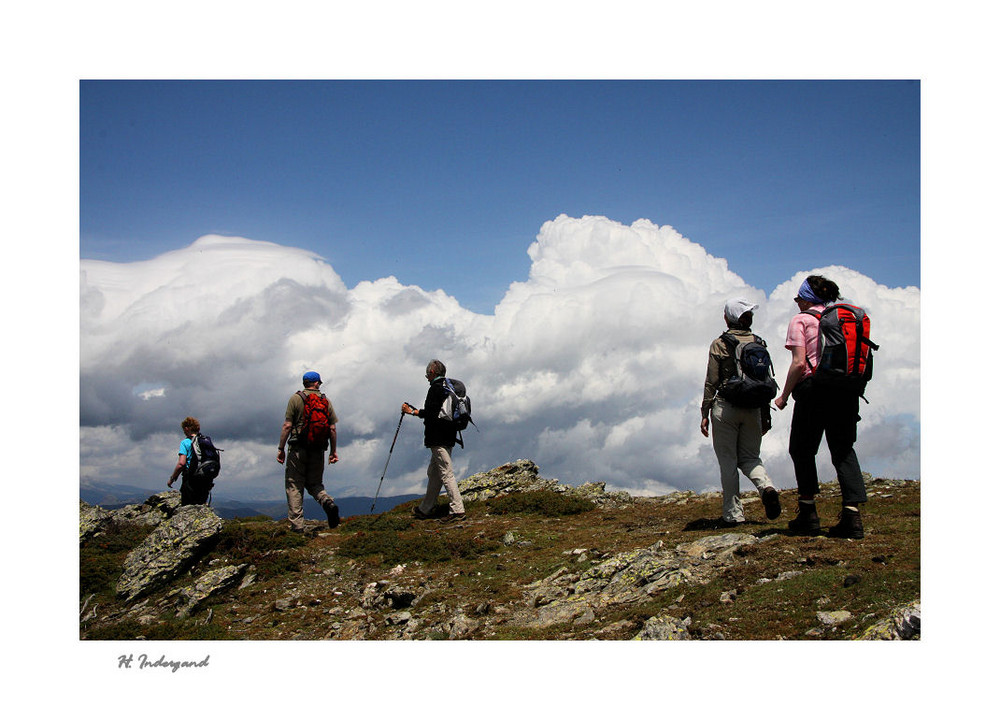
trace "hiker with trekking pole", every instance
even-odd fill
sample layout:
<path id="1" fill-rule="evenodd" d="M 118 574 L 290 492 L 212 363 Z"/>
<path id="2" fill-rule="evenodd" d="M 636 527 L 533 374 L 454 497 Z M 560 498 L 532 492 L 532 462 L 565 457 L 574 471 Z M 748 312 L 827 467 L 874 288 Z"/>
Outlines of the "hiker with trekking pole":
<path id="1" fill-rule="evenodd" d="M 427 472 L 428 482 L 426 493 L 421 503 L 412 510 L 415 517 L 421 520 L 434 518 L 438 495 L 443 485 L 449 498 L 448 514 L 440 521 L 447 523 L 465 520 L 465 507 L 452 468 L 452 452 L 456 442 L 464 447 L 460 432 L 470 420 L 470 403 L 465 393 L 465 387 L 460 381 L 447 378 L 445 365 L 440 360 L 433 360 L 427 365 L 425 376 L 430 386 L 423 407 L 418 409 L 405 402 L 402 405 L 402 413 L 422 418 L 424 422 L 424 445 L 432 452 Z"/>
<path id="2" fill-rule="evenodd" d="M 795 534 L 816 535 L 822 530 L 814 499 L 819 492 L 816 458 L 821 439 L 825 435 L 841 492 L 842 509 L 839 522 L 829 530 L 830 537 L 860 539 L 865 535 L 859 507 L 868 500 L 860 464 L 854 448 L 857 437 L 859 402 L 872 375 L 872 351 L 879 347 L 869 339 L 870 321 L 863 308 L 836 302 L 841 299 L 838 285 L 825 277 L 810 275 L 802 283 L 794 300 L 800 311 L 789 322 L 785 345 L 792 357 L 784 387 L 775 404 L 780 411 L 786 407 L 790 395 L 794 400 L 789 445 L 799 495 L 798 514 L 788 525 Z"/>

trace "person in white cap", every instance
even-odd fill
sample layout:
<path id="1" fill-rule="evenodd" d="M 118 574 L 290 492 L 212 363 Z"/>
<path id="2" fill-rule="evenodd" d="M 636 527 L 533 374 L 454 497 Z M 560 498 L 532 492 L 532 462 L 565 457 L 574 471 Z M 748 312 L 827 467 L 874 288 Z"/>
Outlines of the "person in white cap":
<path id="1" fill-rule="evenodd" d="M 777 393 L 777 385 L 771 375 L 770 360 L 764 341 L 751 332 L 753 312 L 758 306 L 739 297 L 726 301 L 724 317 L 728 330 L 711 343 L 702 406 L 701 433 L 709 438 L 709 416 L 711 421 L 713 445 L 719 462 L 723 499 L 722 525 L 729 527 L 746 521 L 739 494 L 739 470 L 754 483 L 761 497 L 768 520 L 776 519 L 781 513 L 779 494 L 767 474 L 760 458 L 761 438 L 771 427 L 769 400 Z M 755 358 L 762 372 L 760 380 L 738 366 L 738 354 L 747 360 L 743 365 Z"/>

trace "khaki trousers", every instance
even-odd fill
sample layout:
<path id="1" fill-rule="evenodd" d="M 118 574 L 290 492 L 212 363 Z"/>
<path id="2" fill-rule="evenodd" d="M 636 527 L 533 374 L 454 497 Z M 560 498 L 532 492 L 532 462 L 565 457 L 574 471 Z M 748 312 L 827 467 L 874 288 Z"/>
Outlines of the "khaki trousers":
<path id="1" fill-rule="evenodd" d="M 426 494 L 419 507 L 420 511 L 426 514 L 431 514 L 435 507 L 442 487 L 444 487 L 449 498 L 449 512 L 453 514 L 465 512 L 464 506 L 452 468 L 451 456 L 452 448 L 445 446 L 435 446 L 430 448 L 431 458 L 427 471 L 428 483 Z"/>
<path id="2" fill-rule="evenodd" d="M 304 530 L 304 515 L 303 511 L 304 491 L 309 493 L 324 508 L 335 503 L 334 498 L 325 491 L 322 479 L 325 465 L 325 450 L 312 450 L 290 446 L 287 454 L 285 466 L 285 486 L 288 508 L 288 519 L 294 530 Z"/>
<path id="3" fill-rule="evenodd" d="M 717 398 L 712 409 L 712 433 L 713 445 L 719 462 L 723 499 L 723 520 L 741 522 L 744 518 L 743 507 L 739 497 L 739 470 L 752 481 L 759 492 L 774 485 L 766 473 L 760 457 L 760 448 L 762 435 L 760 409 L 738 407 L 721 398 Z"/>

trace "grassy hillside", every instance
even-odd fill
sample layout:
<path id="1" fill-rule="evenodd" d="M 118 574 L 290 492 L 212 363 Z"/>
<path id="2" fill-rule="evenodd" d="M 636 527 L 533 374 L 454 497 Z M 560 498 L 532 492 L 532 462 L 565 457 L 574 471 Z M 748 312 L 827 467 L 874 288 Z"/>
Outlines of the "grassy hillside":
<path id="1" fill-rule="evenodd" d="M 262 517 L 228 520 L 214 549 L 182 578 L 134 606 L 123 606 L 114 598 L 114 585 L 126 554 L 150 529 L 120 525 L 81 545 L 81 639 L 250 639 L 254 640 L 383 639 L 632 639 L 651 617 L 668 615 L 684 622 L 691 639 L 767 640 L 780 639 L 846 639 L 855 637 L 900 606 L 920 598 L 920 483 L 878 480 L 869 483 L 870 500 L 864 511 L 866 538 L 859 540 L 791 536 L 785 529 L 796 502 L 793 490 L 781 493 L 784 512 L 777 522 L 767 522 L 755 493 L 746 494 L 747 524 L 735 530 L 712 527 L 721 507 L 717 494 L 640 498 L 619 507 L 599 506 L 587 500 L 544 491 L 520 493 L 467 504 L 467 520 L 454 526 L 413 519 L 410 503 L 382 515 L 354 517 L 332 531 L 315 522 L 305 536 L 289 532 L 287 524 Z M 545 578 L 583 576 L 623 554 L 662 542 L 665 549 L 731 532 L 751 534 L 760 542 L 738 547 L 727 564 L 636 602 L 612 603 L 564 622 L 541 623 L 531 595 Z M 176 618 L 177 593 L 198 575 L 222 564 L 249 564 L 252 581 L 214 597 L 187 619 Z M 826 487 L 818 505 L 825 529 L 836 522 L 840 495 Z"/>

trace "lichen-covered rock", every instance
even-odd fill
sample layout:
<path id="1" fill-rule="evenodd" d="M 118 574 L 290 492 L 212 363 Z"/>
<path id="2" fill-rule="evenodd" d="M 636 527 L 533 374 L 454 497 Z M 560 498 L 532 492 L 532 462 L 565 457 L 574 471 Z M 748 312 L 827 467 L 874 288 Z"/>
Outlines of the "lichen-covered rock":
<path id="1" fill-rule="evenodd" d="M 852 618 L 852 614 L 848 611 L 844 610 L 839 611 L 825 612 L 821 611 L 817 613 L 817 618 L 822 624 L 830 626 L 836 626 L 848 621 Z"/>
<path id="2" fill-rule="evenodd" d="M 174 579 L 187 569 L 206 550 L 221 531 L 223 523 L 210 507 L 202 505 L 181 506 L 169 519 L 160 523 L 138 548 L 134 550 L 126 557 L 123 573 L 118 582 L 116 589 L 118 597 L 128 602 Z"/>
<path id="3" fill-rule="evenodd" d="M 920 601 L 918 600 L 903 606 L 894 610 L 888 618 L 870 627 L 861 634 L 857 639 L 864 640 L 920 640 Z"/>
<path id="4" fill-rule="evenodd" d="M 179 491 L 166 491 L 151 496 L 142 503 L 131 505 L 110 512 L 113 521 L 122 524 L 139 524 L 153 526 L 159 525 L 163 521 L 171 517 L 181 506 L 181 500 Z"/>
<path id="5" fill-rule="evenodd" d="M 648 619 L 642 629 L 633 639 L 637 641 L 683 641 L 692 639 L 688 631 L 691 621 L 690 617 L 680 620 L 668 615 L 661 615 Z"/>
<path id="6" fill-rule="evenodd" d="M 521 459 L 484 472 L 475 474 L 459 482 L 459 490 L 466 501 L 482 501 L 509 494 L 523 492 L 547 491 L 577 496 L 591 501 L 599 505 L 620 505 L 629 503 L 633 499 L 626 491 L 606 492 L 604 482 L 589 482 L 576 487 L 540 477 L 538 467 L 533 461 Z"/>
<path id="7" fill-rule="evenodd" d="M 110 521 L 112 517 L 111 513 L 98 506 L 92 506 L 80 499 L 80 526 L 79 531 L 81 545 L 86 540 L 93 536 L 107 525 Z"/>
<path id="8" fill-rule="evenodd" d="M 688 583 L 705 581 L 733 562 L 735 552 L 738 548 L 763 541 L 753 535 L 738 533 L 706 537 L 669 548 L 661 540 L 649 547 L 619 553 L 578 575 L 563 567 L 542 580 L 530 585 L 525 599 L 528 607 L 537 609 L 537 614 L 528 624 L 532 626 L 545 627 L 561 622 L 576 621 L 591 611 L 622 604 L 645 602 L 671 588 Z"/>
<path id="9" fill-rule="evenodd" d="M 365 586 L 360 602 L 361 607 L 371 609 L 387 608 L 400 609 L 410 607 L 418 597 L 417 593 L 401 586 L 392 584 L 387 581 L 377 581 Z"/>
<path id="10" fill-rule="evenodd" d="M 210 597 L 233 587 L 240 582 L 248 564 L 230 565 L 207 572 L 200 576 L 193 584 L 182 589 L 179 594 L 180 606 L 176 616 L 183 618 L 188 616 L 200 605 Z"/>
<path id="11" fill-rule="evenodd" d="M 468 618 L 464 614 L 460 613 L 452 618 L 447 624 L 448 640 L 454 640 L 466 638 L 478 629 L 480 625 L 478 621 Z"/>
<path id="12" fill-rule="evenodd" d="M 556 481 L 539 478 L 539 467 L 533 461 L 521 459 L 484 472 L 475 474 L 459 482 L 459 489 L 464 499 L 471 501 L 486 500 L 513 492 L 522 492 L 542 490 L 559 491 L 559 485 Z"/>

